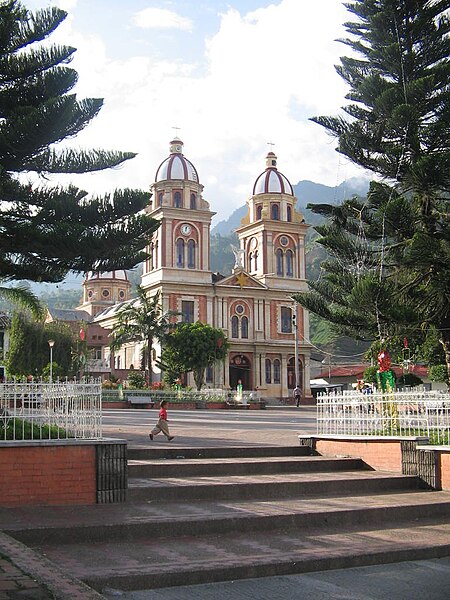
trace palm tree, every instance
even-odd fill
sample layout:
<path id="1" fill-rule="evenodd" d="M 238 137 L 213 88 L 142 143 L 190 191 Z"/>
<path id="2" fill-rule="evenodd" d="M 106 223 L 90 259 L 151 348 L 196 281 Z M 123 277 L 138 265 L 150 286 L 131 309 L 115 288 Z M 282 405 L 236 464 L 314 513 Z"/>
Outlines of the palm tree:
<path id="1" fill-rule="evenodd" d="M 0 298 L 20 307 L 28 310 L 32 313 L 34 317 L 40 319 L 43 315 L 44 309 L 38 298 L 28 289 L 20 286 L 16 287 L 10 287 L 0 286 Z"/>
<path id="2" fill-rule="evenodd" d="M 113 340 L 110 345 L 112 350 L 117 350 L 126 343 L 135 342 L 144 342 L 144 368 L 148 376 L 148 384 L 152 383 L 152 360 L 153 340 L 160 340 L 171 326 L 170 317 L 179 314 L 173 311 L 163 312 L 160 303 L 160 290 L 154 296 L 148 296 L 143 288 L 139 284 L 137 288 L 137 298 L 129 301 L 117 314 L 117 322 L 112 329 Z"/>

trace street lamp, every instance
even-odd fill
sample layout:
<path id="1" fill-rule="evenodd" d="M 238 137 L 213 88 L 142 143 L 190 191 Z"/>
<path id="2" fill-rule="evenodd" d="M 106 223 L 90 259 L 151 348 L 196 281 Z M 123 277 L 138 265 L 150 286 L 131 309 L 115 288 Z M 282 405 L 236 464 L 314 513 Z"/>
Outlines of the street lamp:
<path id="1" fill-rule="evenodd" d="M 292 319 L 293 326 L 294 332 L 294 342 L 295 346 L 294 350 L 295 372 L 295 387 L 298 388 L 299 386 L 299 375 L 298 352 L 298 340 L 297 317 L 297 309 L 298 305 L 296 303 L 293 310 Z"/>
<path id="2" fill-rule="evenodd" d="M 49 379 L 50 383 L 52 383 L 52 379 L 53 359 L 53 349 L 55 342 L 53 339 L 48 340 L 48 342 L 50 350 L 50 364 Z"/>

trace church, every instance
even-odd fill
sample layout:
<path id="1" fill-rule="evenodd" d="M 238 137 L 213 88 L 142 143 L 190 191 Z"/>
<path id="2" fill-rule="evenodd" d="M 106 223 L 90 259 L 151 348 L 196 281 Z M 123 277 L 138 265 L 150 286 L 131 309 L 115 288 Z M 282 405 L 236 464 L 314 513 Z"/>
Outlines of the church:
<path id="1" fill-rule="evenodd" d="M 176 137 L 170 143 L 169 155 L 157 168 L 147 212 L 160 223 L 148 245 L 149 259 L 144 263 L 141 284 L 150 296 L 160 291 L 163 310 L 178 311 L 180 321 L 191 322 L 200 321 L 222 329 L 231 343 L 226 362 L 211 365 L 206 374 L 206 385 L 212 388 L 235 389 L 240 379 L 245 390 L 259 390 L 264 397 L 291 398 L 296 379 L 295 358 L 297 354 L 299 383 L 305 398 L 310 397 L 310 350 L 307 312 L 292 300 L 292 294 L 307 289 L 305 270 L 305 238 L 308 226 L 296 208 L 297 200 L 288 178 L 277 169 L 277 156 L 271 150 L 266 156 L 264 169 L 249 186 L 250 195 L 247 201 L 247 214 L 236 231 L 240 246 L 233 248 L 235 263 L 231 276 L 211 272 L 210 259 L 210 232 L 213 213 L 203 194 L 204 189 L 195 166 L 184 154 L 182 141 Z M 90 370 L 101 374 L 108 371 L 125 378 L 129 369 L 140 366 L 141 347 L 131 344 L 112 354 L 101 332 L 111 329 L 122 306 L 130 297 L 131 285 L 124 270 L 108 273 L 88 274 L 83 284 L 83 299 L 77 310 L 89 316 L 89 343 L 101 368 Z M 154 381 L 158 379 L 158 371 L 155 365 Z M 186 384 L 193 385 L 189 377 Z"/>

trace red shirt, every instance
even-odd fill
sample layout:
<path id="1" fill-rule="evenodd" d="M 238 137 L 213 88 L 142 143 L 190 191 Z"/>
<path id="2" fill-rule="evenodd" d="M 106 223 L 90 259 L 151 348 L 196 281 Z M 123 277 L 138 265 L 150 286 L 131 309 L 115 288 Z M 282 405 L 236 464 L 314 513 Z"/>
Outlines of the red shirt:
<path id="1" fill-rule="evenodd" d="M 159 418 L 167 421 L 167 412 L 166 408 L 160 408 L 159 414 Z"/>

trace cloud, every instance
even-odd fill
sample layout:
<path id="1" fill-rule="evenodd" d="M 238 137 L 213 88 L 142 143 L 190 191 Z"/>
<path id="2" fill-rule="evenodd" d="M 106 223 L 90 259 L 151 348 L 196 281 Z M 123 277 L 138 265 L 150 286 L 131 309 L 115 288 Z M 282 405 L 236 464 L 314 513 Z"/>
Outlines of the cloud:
<path id="1" fill-rule="evenodd" d="M 141 28 L 148 29 L 176 29 L 188 31 L 192 31 L 193 24 L 191 20 L 167 9 L 151 8 L 146 8 L 136 13 L 133 18 L 134 24 Z"/>
<path id="2" fill-rule="evenodd" d="M 313 3 L 294 0 L 281 0 L 276 4 L 245 14 L 231 8 L 220 16 L 220 25 L 216 33 L 207 40 L 202 68 L 183 59 L 182 43 L 175 34 L 172 44 L 180 44 L 179 60 L 168 60 L 155 51 L 121 60 L 111 60 L 104 40 L 97 36 L 85 36 L 72 29 L 74 21 L 68 20 L 62 42 L 79 48 L 72 64 L 79 74 L 78 97 L 104 97 L 104 109 L 71 144 L 75 146 L 113 148 L 138 152 L 138 157 L 111 171 L 70 178 L 83 189 L 97 191 L 119 187 L 136 187 L 147 189 L 154 179 L 157 167 L 168 154 L 169 141 L 174 134 L 172 127 L 179 126 L 186 156 L 194 163 L 205 186 L 204 195 L 219 219 L 227 218 L 233 210 L 243 205 L 251 193 L 254 181 L 265 168 L 265 156 L 269 148 L 266 142 L 274 142 L 280 170 L 295 184 L 303 178 L 333 186 L 361 171 L 335 152 L 336 142 L 320 127 L 308 120 L 310 116 L 338 114 L 347 89 L 333 67 L 347 50 L 333 40 L 345 35 L 341 24 L 349 17 L 339 0 L 317 0 Z"/>

